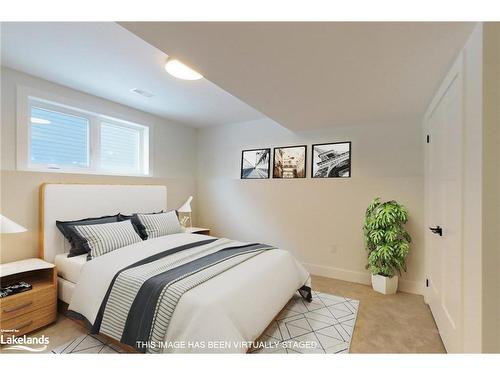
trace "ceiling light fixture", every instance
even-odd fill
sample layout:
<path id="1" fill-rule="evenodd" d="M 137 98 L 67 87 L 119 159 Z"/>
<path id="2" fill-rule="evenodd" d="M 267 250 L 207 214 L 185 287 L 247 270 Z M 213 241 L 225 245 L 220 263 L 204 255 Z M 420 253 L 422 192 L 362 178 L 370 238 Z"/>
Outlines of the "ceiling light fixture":
<path id="1" fill-rule="evenodd" d="M 204 77 L 200 74 L 182 63 L 176 59 L 168 59 L 165 65 L 165 69 L 168 73 L 177 78 L 185 80 L 198 80 Z"/>
<path id="2" fill-rule="evenodd" d="M 31 123 L 34 124 L 42 124 L 44 125 L 51 124 L 51 121 L 44 119 L 35 117 L 31 117 Z"/>

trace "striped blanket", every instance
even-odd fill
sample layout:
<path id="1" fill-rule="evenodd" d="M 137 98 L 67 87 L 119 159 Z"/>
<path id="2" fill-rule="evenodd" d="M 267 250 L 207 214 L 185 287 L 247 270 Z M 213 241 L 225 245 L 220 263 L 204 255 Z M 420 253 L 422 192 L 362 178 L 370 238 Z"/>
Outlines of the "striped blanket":
<path id="1" fill-rule="evenodd" d="M 140 352 L 154 353 L 159 352 L 177 304 L 184 293 L 206 281 L 241 263 L 266 251 L 275 248 L 261 244 L 243 244 L 227 239 L 210 239 L 194 242 L 161 252 L 130 265 L 116 273 L 108 289 L 91 330 L 94 333 L 103 333 L 121 342 L 132 346 Z"/>

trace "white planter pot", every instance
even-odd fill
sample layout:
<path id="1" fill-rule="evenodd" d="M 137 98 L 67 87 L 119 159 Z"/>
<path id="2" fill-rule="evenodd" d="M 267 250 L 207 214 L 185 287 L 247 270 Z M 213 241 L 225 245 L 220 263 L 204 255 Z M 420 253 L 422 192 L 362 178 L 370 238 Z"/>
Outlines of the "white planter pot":
<path id="1" fill-rule="evenodd" d="M 398 284 L 398 276 L 394 276 L 391 278 L 379 275 L 372 275 L 372 286 L 374 290 L 380 293 L 385 294 L 394 294 L 397 292 Z"/>

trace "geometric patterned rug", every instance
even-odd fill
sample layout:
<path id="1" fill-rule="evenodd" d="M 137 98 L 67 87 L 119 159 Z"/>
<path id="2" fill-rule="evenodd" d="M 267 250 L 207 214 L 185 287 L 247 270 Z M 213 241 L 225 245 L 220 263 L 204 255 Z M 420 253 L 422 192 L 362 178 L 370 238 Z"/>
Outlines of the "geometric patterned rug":
<path id="1" fill-rule="evenodd" d="M 356 320 L 359 305 L 359 301 L 324 293 L 312 291 L 313 301 L 309 303 L 297 294 L 292 298 L 281 312 L 256 342 L 257 349 L 252 351 L 253 354 L 297 354 L 304 353 L 333 354 L 348 353 Z M 97 335 L 89 334 L 84 334 L 52 350 L 56 354 L 82 354 L 86 353 L 101 354 L 114 354 L 125 353 L 121 348 Z"/>
<path id="2" fill-rule="evenodd" d="M 52 350 L 52 353 L 57 354 L 112 354 L 125 353 L 121 348 L 97 335 L 89 334 L 84 334 Z"/>
<path id="3" fill-rule="evenodd" d="M 254 353 L 294 354 L 301 353 L 335 354 L 348 353 L 356 320 L 359 305 L 359 301 L 324 293 L 312 291 L 313 301 L 309 303 L 298 295 L 294 296 L 258 340 L 271 344 L 263 348 L 254 351 Z"/>

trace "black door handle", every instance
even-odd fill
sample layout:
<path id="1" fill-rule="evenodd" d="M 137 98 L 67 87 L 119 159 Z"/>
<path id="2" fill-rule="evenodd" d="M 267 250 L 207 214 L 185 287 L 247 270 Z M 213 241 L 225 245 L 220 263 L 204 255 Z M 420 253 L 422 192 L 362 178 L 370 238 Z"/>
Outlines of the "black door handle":
<path id="1" fill-rule="evenodd" d="M 435 234 L 439 234 L 437 235 L 442 236 L 442 228 L 439 226 L 435 226 L 437 227 L 429 227 L 429 229 Z"/>

